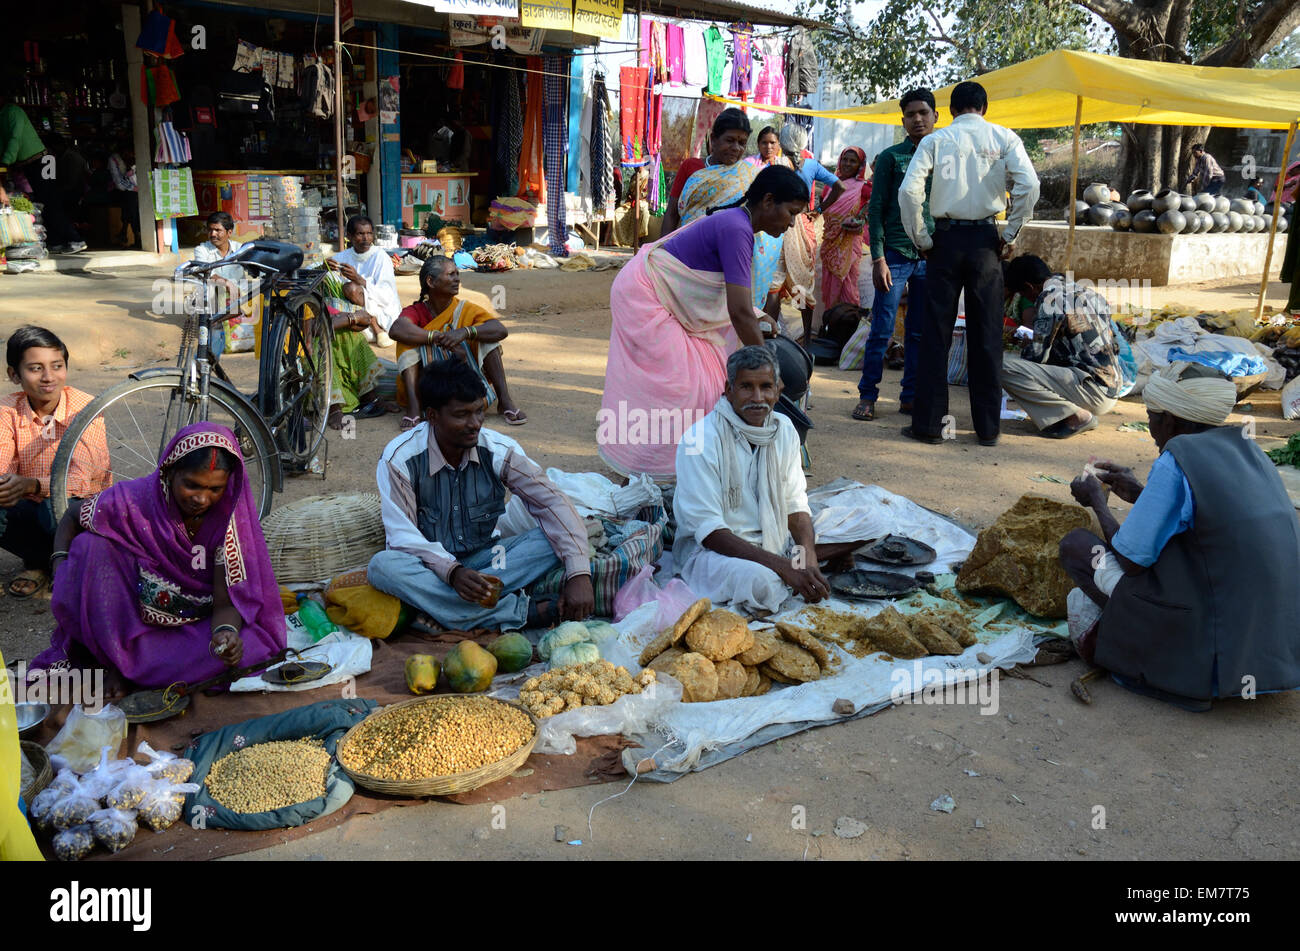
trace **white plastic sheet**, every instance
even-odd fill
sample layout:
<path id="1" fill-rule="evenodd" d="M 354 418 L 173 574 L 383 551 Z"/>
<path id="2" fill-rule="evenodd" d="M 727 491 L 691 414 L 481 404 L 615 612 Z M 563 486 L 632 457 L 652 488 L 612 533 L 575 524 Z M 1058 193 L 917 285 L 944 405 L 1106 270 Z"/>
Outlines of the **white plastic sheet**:
<path id="1" fill-rule="evenodd" d="M 570 473 L 554 467 L 546 470 L 546 475 L 573 503 L 579 514 L 584 517 L 626 518 L 635 515 L 643 506 L 662 503 L 662 492 L 648 476 L 644 474 L 626 485 L 618 485 L 599 473 Z M 504 538 L 524 533 L 536 527 L 538 523 L 528 512 L 519 496 L 512 496 L 497 524 L 497 532 Z"/>
<path id="2" fill-rule="evenodd" d="M 765 696 L 703 703 L 672 703 L 653 721 L 653 729 L 636 736 L 643 748 L 624 751 L 623 764 L 633 772 L 638 761 L 655 750 L 656 770 L 642 778 L 668 782 L 689 771 L 702 769 L 783 735 L 844 718 L 831 710 L 835 699 L 850 699 L 858 712 L 876 710 L 893 702 L 901 690 L 910 696 L 923 690 L 927 678 L 960 675 L 970 679 L 971 687 L 995 667 L 1006 668 L 1034 659 L 1036 632 L 1028 628 L 1017 628 L 994 636 L 956 656 L 933 656 L 914 661 L 886 661 L 879 653 L 860 660 L 828 644 L 843 664 L 837 673 L 803 685 L 776 685 Z M 935 548 L 939 559 L 924 569 L 939 572 L 967 557 L 976 540 L 969 532 L 907 499 L 876 487 L 840 479 L 809 494 L 819 541 L 870 539 L 893 532 L 921 540 Z M 656 634 L 654 603 L 640 607 L 616 624 L 622 645 L 637 655 Z M 822 603 L 826 608 L 870 616 L 884 609 L 890 602 L 831 601 Z M 807 605 L 792 597 L 775 618 L 798 622 Z"/>
<path id="3" fill-rule="evenodd" d="M 289 662 L 300 660 L 328 663 L 333 669 L 323 678 L 306 683 L 289 685 L 271 684 L 261 678 L 260 672 L 233 682 L 231 692 L 294 692 L 311 690 L 344 682 L 370 670 L 373 650 L 370 640 L 343 628 L 315 642 L 295 614 L 287 616 L 287 646 L 301 653 L 298 657 L 291 658 Z"/>

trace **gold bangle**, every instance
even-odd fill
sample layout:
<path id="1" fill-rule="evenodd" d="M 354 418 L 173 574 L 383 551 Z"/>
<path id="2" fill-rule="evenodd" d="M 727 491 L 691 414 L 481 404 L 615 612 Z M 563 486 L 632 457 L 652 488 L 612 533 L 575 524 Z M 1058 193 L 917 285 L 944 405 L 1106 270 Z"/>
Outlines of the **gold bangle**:
<path id="1" fill-rule="evenodd" d="M 435 334 L 434 330 L 431 329 L 427 331 L 427 343 L 430 344 L 434 343 Z"/>

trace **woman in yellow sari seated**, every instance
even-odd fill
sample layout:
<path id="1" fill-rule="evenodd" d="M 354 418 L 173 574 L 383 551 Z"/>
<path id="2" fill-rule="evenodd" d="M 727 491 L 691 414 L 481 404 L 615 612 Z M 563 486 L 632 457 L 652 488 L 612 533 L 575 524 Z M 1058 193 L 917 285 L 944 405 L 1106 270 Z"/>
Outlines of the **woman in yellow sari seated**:
<path id="1" fill-rule="evenodd" d="M 426 261 L 419 274 L 421 292 L 418 301 L 404 309 L 388 331 L 397 344 L 398 400 L 407 404 L 409 414 L 403 418 L 401 429 L 406 430 L 418 425 L 422 418 L 417 383 L 421 366 L 453 356 L 468 360 L 472 357 L 475 368 L 489 386 L 489 406 L 495 396 L 497 411 L 509 425 L 521 425 L 528 419 L 510 397 L 505 376 L 500 344 L 508 334 L 507 328 L 489 310 L 458 297 L 460 286 L 459 270 L 452 259 L 435 255 Z"/>

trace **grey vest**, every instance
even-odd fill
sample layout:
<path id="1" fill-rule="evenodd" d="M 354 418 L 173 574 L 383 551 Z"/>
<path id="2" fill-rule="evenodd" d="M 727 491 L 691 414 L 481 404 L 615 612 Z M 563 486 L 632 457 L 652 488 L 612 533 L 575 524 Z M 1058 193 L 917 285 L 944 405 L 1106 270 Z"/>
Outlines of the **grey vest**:
<path id="1" fill-rule="evenodd" d="M 1166 446 L 1184 473 L 1196 502 L 1193 528 L 1171 538 L 1154 565 L 1139 575 L 1122 577 L 1103 612 L 1097 640 L 1096 662 L 1113 672 L 1188 698 L 1212 699 L 1216 681 L 1220 697 L 1240 696 L 1247 682 L 1259 691 L 1300 687 L 1300 522 L 1272 462 L 1238 426 L 1228 426 L 1173 438 Z"/>
<path id="2" fill-rule="evenodd" d="M 446 465 L 432 476 L 428 475 L 429 459 L 427 450 L 407 460 L 408 476 L 412 485 L 417 487 L 417 527 L 428 540 L 437 542 L 458 558 L 463 558 L 486 547 L 490 543 L 496 523 L 505 510 L 505 486 L 494 472 L 492 451 L 482 444 L 477 447 L 479 464 L 471 463 L 460 470 Z"/>

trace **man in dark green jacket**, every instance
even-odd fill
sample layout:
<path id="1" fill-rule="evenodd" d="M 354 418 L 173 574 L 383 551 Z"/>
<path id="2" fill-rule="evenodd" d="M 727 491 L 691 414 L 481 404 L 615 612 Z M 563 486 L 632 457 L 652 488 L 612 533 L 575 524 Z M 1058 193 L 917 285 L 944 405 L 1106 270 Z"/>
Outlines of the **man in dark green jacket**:
<path id="1" fill-rule="evenodd" d="M 900 412 L 910 414 L 926 300 L 925 277 L 926 263 L 903 227 L 897 193 L 919 141 L 933 130 L 937 116 L 933 94 L 926 88 L 911 89 L 900 100 L 903 126 L 908 137 L 901 143 L 882 151 L 876 159 L 868 215 L 873 281 L 876 293 L 872 310 L 872 324 L 865 350 L 862 375 L 859 385 L 860 401 L 851 416 L 858 420 L 874 420 L 886 349 L 893 332 L 902 293 L 907 288 L 908 302 L 905 318 L 904 367 L 900 398 Z M 927 204 L 924 211 L 927 227 L 932 227 Z"/>
<path id="2" fill-rule="evenodd" d="M 54 157 L 48 154 L 29 118 L 21 107 L 9 101 L 4 91 L 0 89 L 0 167 L 8 167 L 11 178 L 20 173 L 30 184 L 32 200 L 42 204 L 42 218 L 50 251 L 54 253 L 75 253 L 86 250 L 86 245 L 72 224 L 65 210 L 65 197 L 58 177 L 60 169 Z"/>

